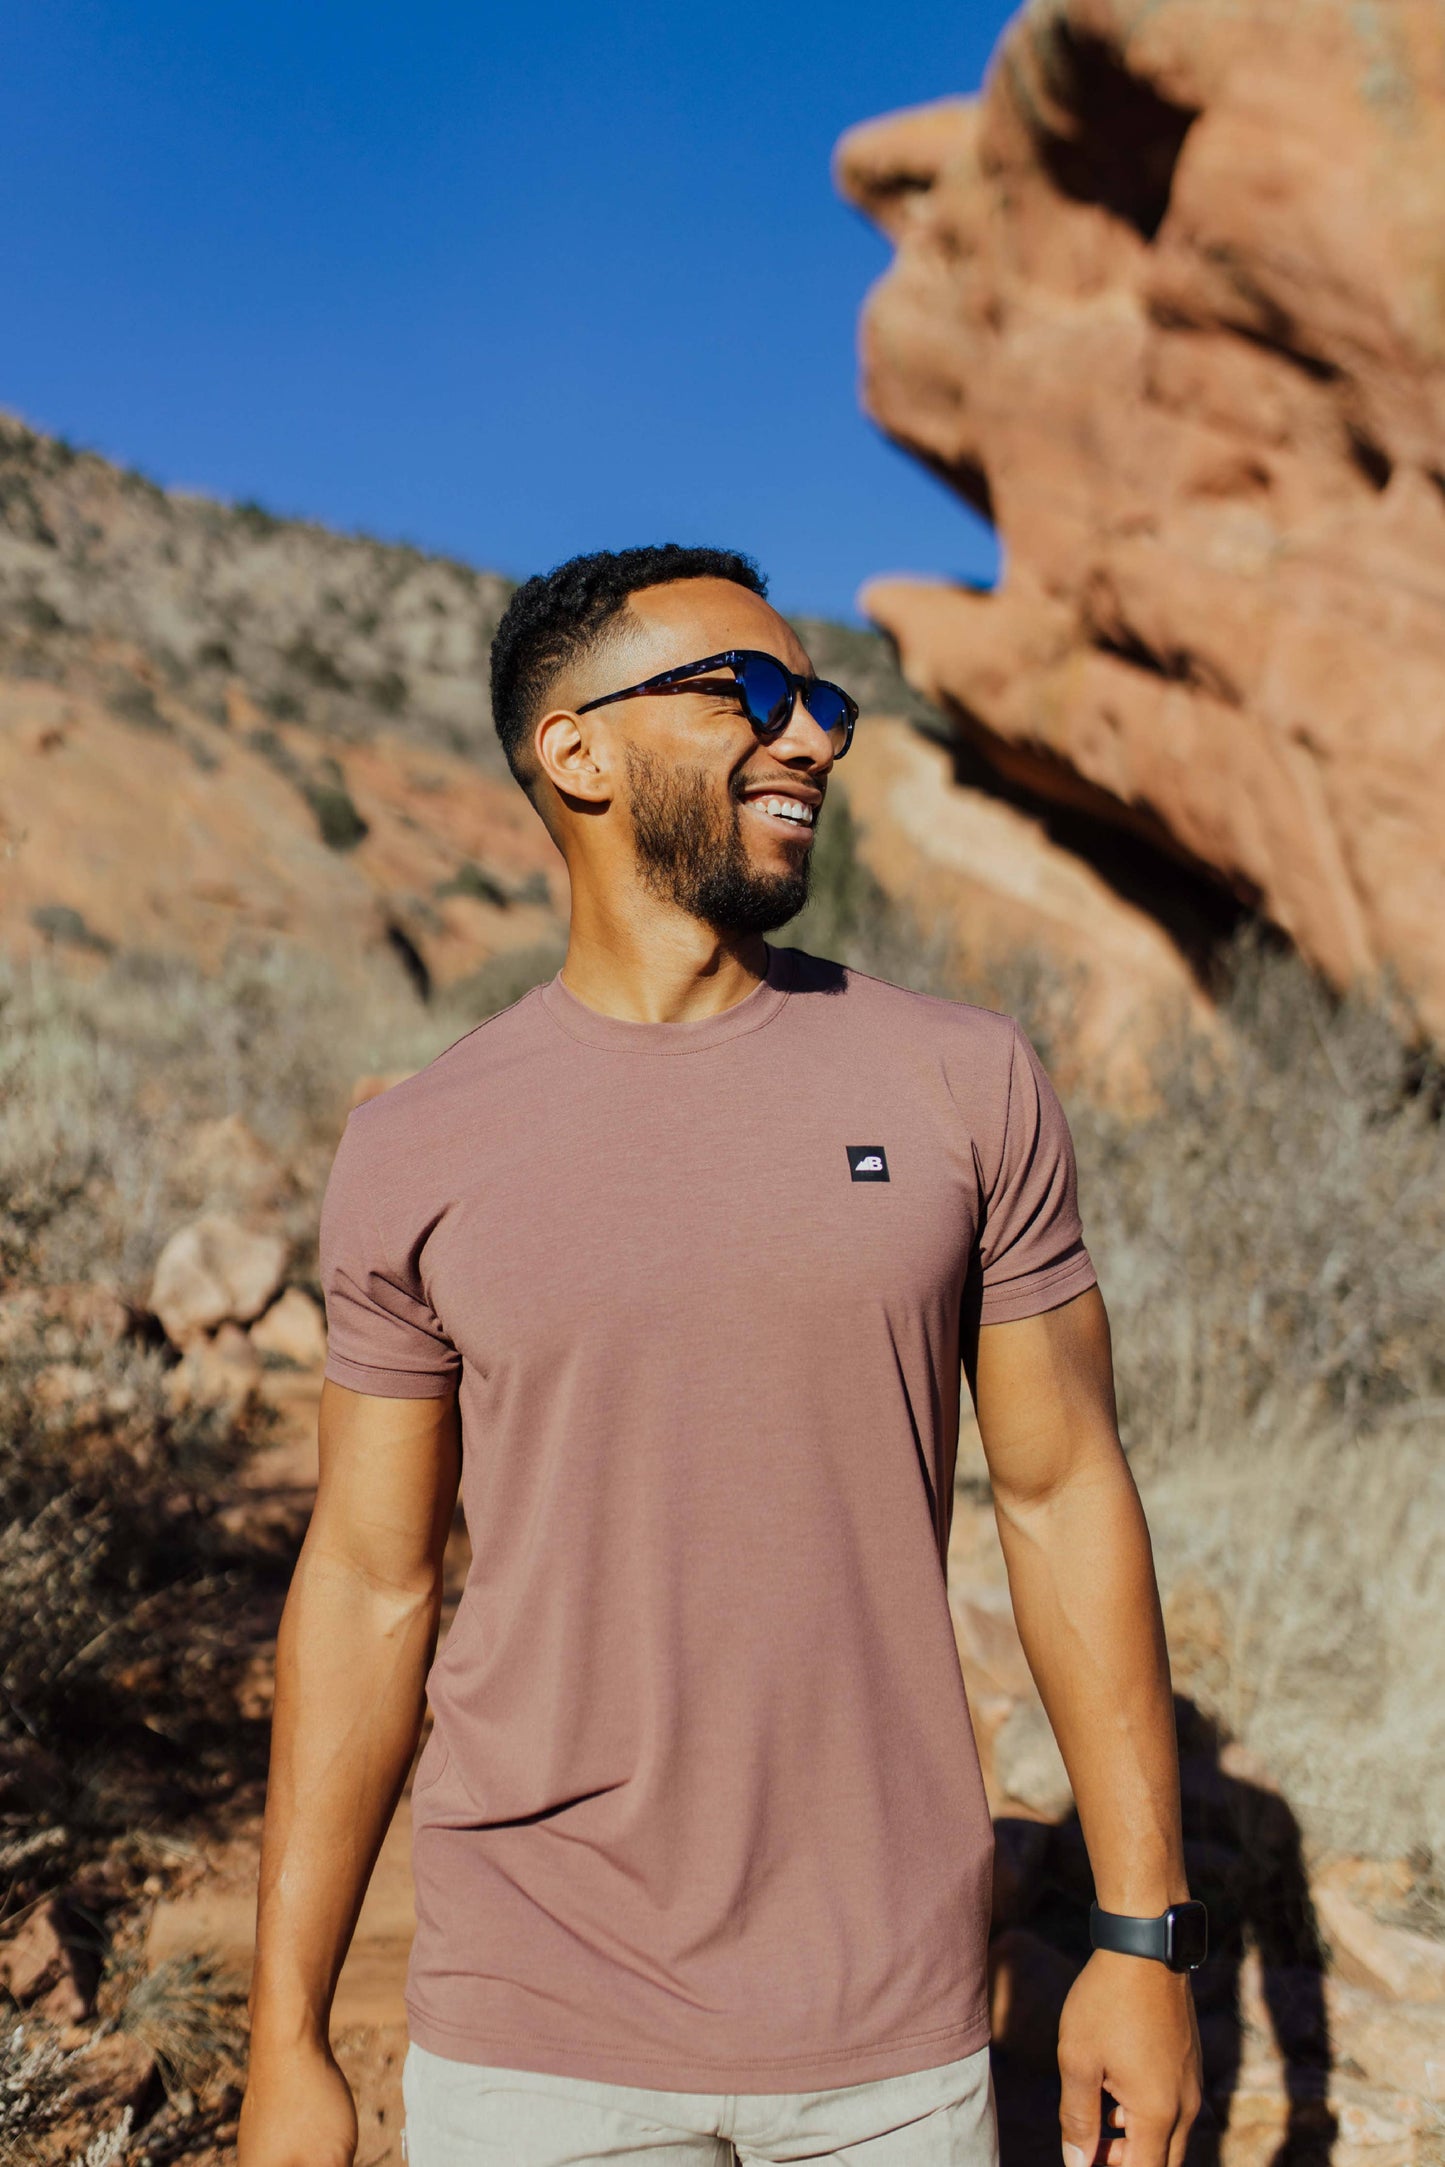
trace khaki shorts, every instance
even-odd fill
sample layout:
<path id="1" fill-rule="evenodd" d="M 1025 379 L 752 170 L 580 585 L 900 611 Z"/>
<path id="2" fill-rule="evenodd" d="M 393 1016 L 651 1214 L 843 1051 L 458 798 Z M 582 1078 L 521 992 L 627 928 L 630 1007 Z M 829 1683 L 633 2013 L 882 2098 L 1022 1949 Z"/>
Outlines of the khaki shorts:
<path id="1" fill-rule="evenodd" d="M 997 2138 L 988 2049 L 929 2070 L 877 2079 L 838 2089 L 796 2094 L 711 2095 L 659 2090 L 465 2063 L 436 2056 L 412 2043 L 403 2069 L 406 2167 L 586 2167 L 603 2160 L 611 2167 L 733 2167 L 733 2163 L 848 2162 L 863 2167 L 997 2167 Z"/>

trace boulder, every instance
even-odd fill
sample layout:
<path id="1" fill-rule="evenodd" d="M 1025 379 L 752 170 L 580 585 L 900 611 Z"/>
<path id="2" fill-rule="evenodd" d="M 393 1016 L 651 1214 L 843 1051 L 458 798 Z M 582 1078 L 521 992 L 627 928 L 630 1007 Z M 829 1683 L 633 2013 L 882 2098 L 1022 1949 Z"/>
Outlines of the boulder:
<path id="1" fill-rule="evenodd" d="M 1426 1029 L 1445 1036 L 1445 227 L 1445 59 L 1436 0 L 1363 8 L 1348 0 L 1243 0 L 1208 9 L 1188 0 L 1030 0 L 1007 30 L 978 100 L 953 99 L 856 128 L 838 148 L 838 183 L 894 242 L 895 261 L 868 301 L 862 332 L 862 398 L 872 417 L 998 529 L 1006 569 L 994 593 L 890 577 L 867 587 L 863 607 L 897 641 L 907 676 L 951 716 L 961 744 L 1009 797 L 1058 811 L 1085 856 L 1167 923 L 1179 894 L 1216 895 L 1269 916 L 1336 985 L 1391 976 Z"/>
<path id="2" fill-rule="evenodd" d="M 173 1345 L 183 1348 L 226 1320 L 246 1323 L 257 1317 L 278 1291 L 284 1276 L 289 1246 L 281 1235 L 251 1228 L 227 1213 L 207 1213 L 178 1229 L 167 1241 L 156 1264 L 149 1304 Z"/>
<path id="3" fill-rule="evenodd" d="M 252 1327 L 249 1335 L 252 1346 L 263 1356 L 272 1355 L 303 1369 L 319 1368 L 325 1361 L 327 1345 L 325 1322 L 321 1307 L 302 1289 L 289 1286 Z"/>

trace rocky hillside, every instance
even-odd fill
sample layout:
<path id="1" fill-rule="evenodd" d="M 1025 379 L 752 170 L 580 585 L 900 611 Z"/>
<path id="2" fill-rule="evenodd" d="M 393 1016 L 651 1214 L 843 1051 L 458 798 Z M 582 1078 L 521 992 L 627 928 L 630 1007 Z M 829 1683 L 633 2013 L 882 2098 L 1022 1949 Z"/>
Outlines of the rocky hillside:
<path id="1" fill-rule="evenodd" d="M 85 970 L 128 949 L 178 954 L 214 967 L 231 950 L 295 942 L 345 973 L 383 962 L 425 996 L 455 990 L 465 1006 L 555 963 L 566 882 L 552 847 L 505 770 L 487 709 L 487 647 L 510 586 L 447 559 L 176 492 L 0 417 L 0 945 Z M 1052 815 L 1010 800 L 989 774 L 960 775 L 943 715 L 907 686 L 880 635 L 804 617 L 797 625 L 818 667 L 854 688 L 868 720 L 838 781 L 858 817 L 833 835 L 836 851 L 861 850 L 871 878 L 904 904 L 971 985 L 998 992 L 1024 951 L 1056 973 L 1070 1016 L 1054 1050 L 1067 1071 L 1132 1080 L 1153 1012 L 1204 1013 L 1203 966 L 1223 919 L 1195 909 L 1182 876 L 1169 900 L 1132 891 L 1117 865 L 1100 871 L 1069 846 Z M 828 917 L 804 925 L 803 938 L 834 938 L 841 929 Z M 902 953 L 888 960 L 896 975 L 921 967 Z"/>
<path id="2" fill-rule="evenodd" d="M 224 725 L 237 685 L 265 717 L 348 742 L 366 742 L 386 730 L 501 770 L 485 692 L 487 651 L 511 584 L 450 560 L 301 522 L 279 520 L 255 504 L 232 505 L 158 488 L 144 477 L 0 417 L 0 667 L 6 676 L 68 680 L 83 673 L 141 714 L 122 672 L 141 663 L 157 689 Z"/>
<path id="3" fill-rule="evenodd" d="M 868 302 L 863 329 L 864 400 L 877 422 L 998 526 L 1008 570 L 996 594 L 893 580 L 873 584 L 864 605 L 898 640 L 909 678 L 950 713 L 960 759 L 1053 820 L 1058 837 L 1113 881 L 1121 871 L 1164 919 L 1180 885 L 1264 912 L 1335 984 L 1392 977 L 1429 1033 L 1445 1035 L 1445 261 L 1445 55 L 1436 0 L 1230 0 L 1030 0 L 1005 34 L 978 100 L 954 99 L 859 127 L 839 147 L 840 186 L 892 239 L 897 259 Z"/>

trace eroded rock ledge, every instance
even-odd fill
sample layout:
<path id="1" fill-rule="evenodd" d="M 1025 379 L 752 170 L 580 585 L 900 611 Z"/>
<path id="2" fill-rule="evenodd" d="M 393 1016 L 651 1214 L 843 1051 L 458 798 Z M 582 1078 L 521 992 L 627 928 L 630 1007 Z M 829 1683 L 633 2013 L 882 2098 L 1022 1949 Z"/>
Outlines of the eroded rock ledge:
<path id="1" fill-rule="evenodd" d="M 839 187 L 893 239 L 897 258 L 868 301 L 862 328 L 863 400 L 875 420 L 998 526 L 1007 570 L 993 594 L 889 578 L 868 585 L 863 606 L 896 639 L 907 673 L 1010 784 L 1144 843 L 1267 915 L 1339 986 L 1389 972 L 1433 1036 L 1445 1036 L 1445 226 L 1445 20 L 1433 0 L 1031 0 L 1003 37 L 978 100 L 950 100 L 855 128 L 838 147 Z"/>

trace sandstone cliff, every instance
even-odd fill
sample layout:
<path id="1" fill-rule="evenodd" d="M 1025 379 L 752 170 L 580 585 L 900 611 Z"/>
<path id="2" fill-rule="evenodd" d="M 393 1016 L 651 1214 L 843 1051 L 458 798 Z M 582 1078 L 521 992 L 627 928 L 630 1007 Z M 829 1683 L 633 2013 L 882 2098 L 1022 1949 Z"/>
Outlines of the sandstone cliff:
<path id="1" fill-rule="evenodd" d="M 1196 877 L 1268 916 L 1339 985 L 1388 971 L 1431 1033 L 1445 1034 L 1445 194 L 1445 18 L 1433 0 L 1032 0 L 1006 32 L 978 100 L 951 100 L 858 127 L 839 146 L 839 185 L 892 238 L 897 258 L 867 304 L 862 337 L 863 399 L 876 420 L 998 526 L 1006 570 L 996 593 L 881 578 L 865 590 L 865 608 L 896 639 L 908 676 L 948 710 L 967 749 L 1030 804 L 1064 808 L 1097 868 L 1152 863 L 1157 893 Z"/>

